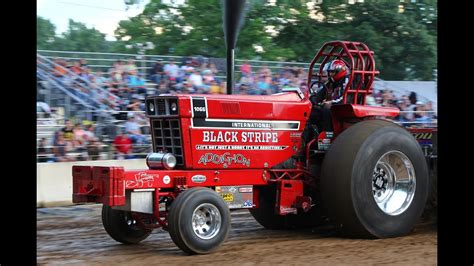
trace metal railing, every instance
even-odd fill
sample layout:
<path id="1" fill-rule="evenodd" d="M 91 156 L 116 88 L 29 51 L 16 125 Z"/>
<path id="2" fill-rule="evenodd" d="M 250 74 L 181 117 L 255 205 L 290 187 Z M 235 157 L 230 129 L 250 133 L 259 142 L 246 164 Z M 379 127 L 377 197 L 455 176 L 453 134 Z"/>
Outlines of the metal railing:
<path id="1" fill-rule="evenodd" d="M 51 74 L 57 70 L 54 68 L 58 68 L 64 71 L 66 76 L 70 79 L 73 85 L 76 85 L 88 91 L 98 91 L 106 97 L 111 98 L 115 100 L 121 99 L 116 95 L 110 92 L 103 88 L 96 86 L 86 79 L 80 76 L 68 69 L 60 65 L 41 55 L 37 54 L 37 61 L 39 64 L 43 63 L 47 63 L 50 67 Z"/>
<path id="2" fill-rule="evenodd" d="M 103 71 L 105 69 L 111 68 L 116 60 L 127 60 L 131 58 L 134 59 L 137 64 L 137 69 L 145 74 L 150 69 L 157 60 L 161 60 L 163 64 L 168 63 L 172 58 L 179 66 L 183 60 L 192 56 L 155 55 L 142 55 L 138 54 L 116 53 L 83 52 L 67 51 L 37 50 L 37 53 L 42 55 L 47 58 L 52 59 L 57 58 L 76 61 L 83 59 L 89 62 L 88 66 L 95 72 L 99 70 Z M 289 62 L 275 61 L 255 60 L 235 59 L 235 72 L 240 74 L 240 68 L 245 61 L 248 61 L 254 72 L 256 69 L 266 65 L 270 70 L 277 71 L 286 67 L 297 67 L 308 68 L 309 63 L 305 62 Z M 194 56 L 194 58 L 200 58 L 207 63 L 214 63 L 219 71 L 217 76 L 223 80 L 226 78 L 226 69 L 225 58 L 202 57 Z"/>

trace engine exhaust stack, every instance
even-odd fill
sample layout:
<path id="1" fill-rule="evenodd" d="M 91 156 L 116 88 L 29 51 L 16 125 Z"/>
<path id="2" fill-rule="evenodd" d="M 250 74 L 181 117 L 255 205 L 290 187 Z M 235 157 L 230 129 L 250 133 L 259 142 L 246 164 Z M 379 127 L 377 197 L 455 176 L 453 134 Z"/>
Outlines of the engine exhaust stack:
<path id="1" fill-rule="evenodd" d="M 226 44 L 227 64 L 227 94 L 232 94 L 232 89 L 234 85 L 234 51 L 239 33 L 241 28 L 243 24 L 244 12 L 245 5 L 247 1 L 245 0 L 220 0 L 223 8 L 223 21 L 225 40 Z"/>

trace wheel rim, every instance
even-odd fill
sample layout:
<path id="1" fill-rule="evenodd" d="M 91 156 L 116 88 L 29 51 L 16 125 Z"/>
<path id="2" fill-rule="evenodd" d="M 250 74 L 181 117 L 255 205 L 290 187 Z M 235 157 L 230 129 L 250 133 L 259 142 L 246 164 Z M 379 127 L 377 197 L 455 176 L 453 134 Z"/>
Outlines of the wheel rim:
<path id="1" fill-rule="evenodd" d="M 372 179 L 372 190 L 373 196 L 379 208 L 385 213 L 393 216 L 401 214 L 408 209 L 414 197 L 416 185 L 416 178 L 413 165 L 407 156 L 401 152 L 397 151 L 389 151 L 380 157 L 374 169 Z"/>
<path id="2" fill-rule="evenodd" d="M 132 215 L 129 213 L 124 212 L 124 218 L 125 222 L 129 229 L 134 230 L 139 230 L 140 228 L 138 226 L 137 222 L 133 217 L 132 219 Z"/>
<path id="3" fill-rule="evenodd" d="M 192 223 L 193 231 L 199 238 L 204 239 L 210 239 L 216 236 L 219 232 L 221 227 L 222 221 L 220 213 L 218 209 L 215 205 L 209 203 L 205 203 L 198 206 L 194 211 L 192 217 Z"/>

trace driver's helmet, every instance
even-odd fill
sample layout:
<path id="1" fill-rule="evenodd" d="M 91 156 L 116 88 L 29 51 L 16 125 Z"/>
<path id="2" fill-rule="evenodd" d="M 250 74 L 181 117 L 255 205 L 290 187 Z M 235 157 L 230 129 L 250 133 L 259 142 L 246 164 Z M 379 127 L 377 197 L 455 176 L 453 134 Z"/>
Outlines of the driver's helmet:
<path id="1" fill-rule="evenodd" d="M 339 59 L 335 59 L 325 64 L 324 69 L 323 67 L 323 72 L 326 72 L 328 78 L 334 82 L 338 82 L 344 78 L 349 72 L 347 65 L 343 61 Z"/>

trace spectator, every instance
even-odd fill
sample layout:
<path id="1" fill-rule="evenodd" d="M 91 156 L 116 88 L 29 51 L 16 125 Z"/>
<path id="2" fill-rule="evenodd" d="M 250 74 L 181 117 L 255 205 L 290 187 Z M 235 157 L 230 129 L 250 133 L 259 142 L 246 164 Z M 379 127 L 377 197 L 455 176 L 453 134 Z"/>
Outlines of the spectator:
<path id="1" fill-rule="evenodd" d="M 127 64 L 123 66 L 124 73 L 125 72 L 131 74 L 131 73 L 135 73 L 137 72 L 137 68 L 135 64 L 135 60 L 133 58 L 129 58 Z"/>
<path id="2" fill-rule="evenodd" d="M 144 94 L 146 94 L 146 90 L 145 81 L 142 76 L 142 74 L 138 74 L 137 76 L 135 71 L 132 71 L 128 79 L 128 85 L 131 89 L 133 93 Z"/>
<path id="3" fill-rule="evenodd" d="M 162 59 L 158 59 L 150 70 L 149 75 L 149 79 L 156 84 L 160 84 L 164 73 L 163 66 L 161 60 Z"/>
<path id="4" fill-rule="evenodd" d="M 429 124 L 431 121 L 430 117 L 428 116 L 426 112 L 424 103 L 420 101 L 417 102 L 417 107 L 418 113 L 415 114 L 415 122 L 421 123 L 417 125 L 419 126 L 429 126 Z"/>
<path id="5" fill-rule="evenodd" d="M 80 75 L 82 71 L 82 69 L 80 65 L 80 62 L 74 62 L 70 70 L 74 73 L 78 75 Z"/>
<path id="6" fill-rule="evenodd" d="M 172 58 L 169 62 L 169 63 L 164 66 L 164 71 L 166 75 L 171 80 L 177 80 L 179 76 L 179 69 L 177 65 L 175 64 L 173 59 Z M 177 82 L 179 82 L 178 80 Z"/>
<path id="7" fill-rule="evenodd" d="M 63 138 L 66 142 L 70 142 L 72 143 L 74 139 L 74 129 L 72 123 L 69 119 L 66 119 L 65 122 L 65 127 L 61 129 L 62 134 Z"/>
<path id="8" fill-rule="evenodd" d="M 113 142 L 114 147 L 116 152 L 116 159 L 131 159 L 133 158 L 132 151 L 132 141 L 125 132 L 121 131 L 115 138 Z"/>
<path id="9" fill-rule="evenodd" d="M 218 74 L 218 69 L 217 69 L 215 64 L 214 63 L 210 63 L 209 68 L 210 69 L 213 76 L 217 76 Z"/>
<path id="10" fill-rule="evenodd" d="M 54 61 L 55 65 L 54 66 L 54 75 L 61 78 L 65 76 L 67 71 L 67 69 L 63 63 L 64 61 L 58 58 L 57 57 Z"/>
<path id="11" fill-rule="evenodd" d="M 212 80 L 210 86 L 210 93 L 213 94 L 222 94 L 221 89 L 216 80 Z"/>
<path id="12" fill-rule="evenodd" d="M 203 79 L 201 75 L 198 71 L 199 70 L 194 69 L 192 73 L 189 77 L 188 82 L 189 82 L 193 85 L 194 89 L 198 91 L 198 93 L 207 93 L 208 91 L 205 87 L 203 83 Z"/>
<path id="13" fill-rule="evenodd" d="M 53 148 L 54 158 L 55 162 L 62 162 L 73 161 L 74 159 L 66 155 L 68 151 L 69 153 L 72 149 L 72 144 L 65 140 L 63 131 L 58 133 L 56 143 Z"/>
<path id="14" fill-rule="evenodd" d="M 250 94 L 249 93 L 248 91 L 249 87 L 247 84 L 243 83 L 242 83 L 239 88 L 239 94 L 244 95 Z"/>
<path id="15" fill-rule="evenodd" d="M 269 65 L 263 64 L 261 68 L 259 69 L 258 73 L 259 77 L 263 76 L 267 77 L 271 77 L 272 75 L 272 73 L 268 66 Z"/>
<path id="16" fill-rule="evenodd" d="M 95 84 L 96 84 L 98 88 L 106 89 L 107 88 L 109 84 L 109 80 L 105 77 L 104 78 L 103 73 L 102 71 L 98 71 L 96 74 L 95 79 Z"/>
<path id="17" fill-rule="evenodd" d="M 414 112 L 417 111 L 417 105 L 416 107 L 417 99 L 417 95 L 415 92 L 411 92 L 409 96 L 410 105 L 408 106 L 407 111 L 409 111 L 409 113 L 407 113 L 406 117 L 409 121 L 413 121 L 415 118 Z"/>
<path id="18" fill-rule="evenodd" d="M 75 147 L 81 147 L 85 145 L 86 143 L 85 131 L 84 130 L 82 127 L 81 123 L 76 123 L 74 129 L 73 128 Z"/>
<path id="19" fill-rule="evenodd" d="M 196 69 L 192 66 L 191 61 L 192 60 L 187 60 L 185 64 L 186 65 L 181 66 L 180 69 L 179 73 L 180 81 L 184 81 L 183 80 L 188 78 L 193 72 Z"/>
<path id="20" fill-rule="evenodd" d="M 142 134 L 140 129 L 140 125 L 136 122 L 135 117 L 133 113 L 130 113 L 126 116 L 128 117 L 128 121 L 124 124 L 126 132 L 129 136 L 129 137 L 132 141 L 134 143 L 140 144 L 145 142 L 145 138 Z"/>
<path id="21" fill-rule="evenodd" d="M 209 69 L 202 71 L 202 73 L 203 83 L 207 85 L 210 85 L 213 80 L 215 80 L 214 76 L 213 75 L 211 70 Z"/>
<path id="22" fill-rule="evenodd" d="M 182 93 L 187 94 L 194 93 L 195 91 L 195 89 L 194 89 L 192 84 L 188 81 L 185 81 L 183 82 Z"/>
<path id="23" fill-rule="evenodd" d="M 240 70 L 243 76 L 247 76 L 251 75 L 252 71 L 251 69 L 251 65 L 250 65 L 248 60 L 245 60 L 243 64 L 241 65 Z"/>
<path id="24" fill-rule="evenodd" d="M 427 113 L 428 117 L 432 118 L 430 119 L 435 119 L 437 118 L 433 108 L 433 105 L 432 101 L 428 101 L 426 105 L 425 106 L 425 110 Z"/>
<path id="25" fill-rule="evenodd" d="M 102 143 L 100 143 L 96 137 L 92 137 L 94 138 L 91 138 L 87 145 L 87 149 L 88 159 L 91 160 L 99 160 L 101 151 Z"/>
<path id="26" fill-rule="evenodd" d="M 91 139 L 96 138 L 95 133 L 95 125 L 93 124 L 91 124 L 87 126 L 87 130 L 84 133 L 84 138 L 86 141 L 90 141 Z"/>
<path id="27" fill-rule="evenodd" d="M 88 67 L 87 61 L 84 59 L 80 59 L 79 61 L 79 65 L 81 68 Z"/>
<path id="28" fill-rule="evenodd" d="M 270 89 L 270 84 L 266 82 L 269 80 L 267 80 L 265 75 L 264 75 L 260 77 L 258 82 L 257 85 L 257 94 L 262 95 L 264 95 L 271 94 Z"/>
<path id="29" fill-rule="evenodd" d="M 397 101 L 395 107 L 396 107 L 400 110 L 400 114 L 394 119 L 397 120 L 401 122 L 407 122 L 408 120 L 406 116 L 407 116 L 407 113 L 404 112 L 406 111 L 408 106 L 407 106 L 406 102 L 401 99 Z"/>
<path id="30" fill-rule="evenodd" d="M 47 146 L 47 142 L 46 138 L 42 137 L 40 141 L 37 152 L 38 154 L 38 162 L 48 162 L 49 160 L 49 156 L 50 150 Z"/>

